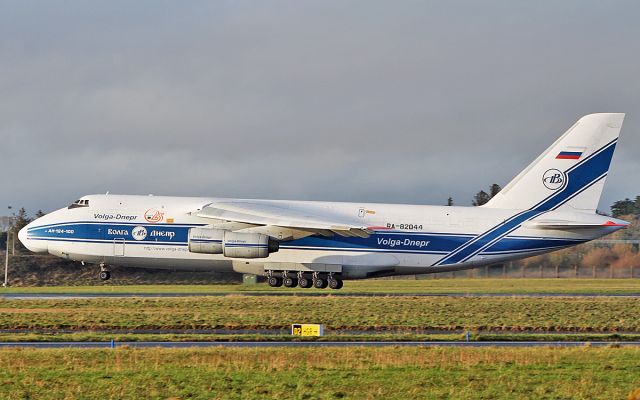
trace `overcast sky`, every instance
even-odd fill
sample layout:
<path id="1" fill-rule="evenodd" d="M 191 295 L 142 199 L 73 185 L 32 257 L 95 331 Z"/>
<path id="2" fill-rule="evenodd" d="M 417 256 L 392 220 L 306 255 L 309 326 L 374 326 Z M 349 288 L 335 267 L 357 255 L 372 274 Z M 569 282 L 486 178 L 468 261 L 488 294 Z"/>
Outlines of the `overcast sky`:
<path id="1" fill-rule="evenodd" d="M 640 2 L 516 1 L 493 2 L 357 1 L 46 1 L 0 1 L 0 154 L 5 168 L 1 175 L 0 208 L 25 206 L 29 212 L 58 209 L 84 194 L 103 192 L 317 200 L 444 204 L 450 195 L 457 205 L 469 205 L 473 194 L 495 182 L 503 186 L 580 117 L 591 112 L 624 112 L 628 113 L 600 206 L 605 211 L 614 200 L 640 195 L 640 22 Z"/>

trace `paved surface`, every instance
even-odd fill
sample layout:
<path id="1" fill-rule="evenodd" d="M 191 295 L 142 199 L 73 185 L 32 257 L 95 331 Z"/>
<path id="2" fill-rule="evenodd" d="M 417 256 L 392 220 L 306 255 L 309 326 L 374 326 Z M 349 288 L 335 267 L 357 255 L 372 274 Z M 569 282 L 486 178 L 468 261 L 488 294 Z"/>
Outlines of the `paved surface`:
<path id="1" fill-rule="evenodd" d="M 613 297 L 640 298 L 640 293 L 618 294 L 583 293 L 476 293 L 391 293 L 354 293 L 332 291 L 328 292 L 292 292 L 288 293 L 276 292 L 259 292 L 255 293 L 249 292 L 207 293 L 96 293 L 87 293 L 31 294 L 10 293 L 0 294 L 0 299 L 37 300 L 58 299 L 114 298 L 174 298 L 203 296 L 207 297 L 236 296 L 303 296 L 314 297 L 337 296 L 360 297 L 454 297 Z"/>
<path id="2" fill-rule="evenodd" d="M 640 341 L 628 342 L 595 342 L 555 341 L 551 342 L 529 341 L 510 341 L 498 342 L 488 341 L 484 342 L 478 341 L 466 342 L 454 341 L 432 342 L 387 342 L 369 341 L 347 342 L 193 342 L 117 342 L 112 346 L 119 347 L 146 348 L 151 347 L 174 348 L 209 347 L 303 347 L 345 347 L 362 346 L 371 347 L 392 346 L 415 347 L 436 347 L 440 346 L 449 347 L 576 347 L 589 345 L 594 347 L 619 346 L 640 346 Z M 111 348 L 112 344 L 108 342 L 24 342 L 18 343 L 0 342 L 0 348 L 15 347 L 44 348 Z"/>

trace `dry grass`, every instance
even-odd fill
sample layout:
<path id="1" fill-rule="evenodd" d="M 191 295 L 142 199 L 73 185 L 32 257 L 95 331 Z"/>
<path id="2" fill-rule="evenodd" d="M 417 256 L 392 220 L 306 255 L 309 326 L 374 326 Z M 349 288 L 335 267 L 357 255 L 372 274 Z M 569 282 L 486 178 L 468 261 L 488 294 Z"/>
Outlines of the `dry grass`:
<path id="1" fill-rule="evenodd" d="M 376 298 L 358 297 L 278 297 L 224 296 L 217 297 L 155 298 L 104 298 L 37 300 L 3 300 L 0 315 L 0 329 L 69 329 L 76 330 L 99 329 L 286 329 L 293 323 L 324 323 L 329 329 L 410 330 L 434 329 L 455 331 L 466 329 L 482 331 L 607 332 L 640 332 L 640 302 L 634 298 L 612 297 L 551 297 L 547 298 L 531 297 L 476 298 L 464 297 L 380 297 Z"/>
<path id="2" fill-rule="evenodd" d="M 5 373 L 26 372 L 35 364 L 41 367 L 58 368 L 71 371 L 80 371 L 90 369 L 102 369 L 104 364 L 117 370 L 139 366 L 158 371 L 165 362 L 184 367 L 205 367 L 223 370 L 230 370 L 276 372 L 309 367 L 320 369 L 334 369 L 338 368 L 361 369 L 396 367 L 418 367 L 425 368 L 452 365 L 469 368 L 484 364 L 511 363 L 518 365 L 542 364 L 551 366 L 567 358 L 584 360 L 588 357 L 606 357 L 612 349 L 592 348 L 544 348 L 540 349 L 419 347 L 390 346 L 378 348 L 355 346 L 319 349 L 315 348 L 220 348 L 185 349 L 137 349 L 121 348 L 105 350 L 51 349 L 45 350 L 23 348 L 0 350 L 0 362 Z M 632 348 L 623 351 L 640 357 L 640 349 Z"/>

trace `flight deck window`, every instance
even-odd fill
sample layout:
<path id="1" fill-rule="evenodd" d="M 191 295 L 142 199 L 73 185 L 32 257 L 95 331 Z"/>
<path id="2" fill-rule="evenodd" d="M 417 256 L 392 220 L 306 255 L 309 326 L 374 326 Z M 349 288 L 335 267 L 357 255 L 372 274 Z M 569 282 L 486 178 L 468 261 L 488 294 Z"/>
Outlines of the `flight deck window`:
<path id="1" fill-rule="evenodd" d="M 81 199 L 77 200 L 67 207 L 70 209 L 82 207 L 87 207 L 89 206 L 89 202 L 88 200 L 83 200 Z"/>

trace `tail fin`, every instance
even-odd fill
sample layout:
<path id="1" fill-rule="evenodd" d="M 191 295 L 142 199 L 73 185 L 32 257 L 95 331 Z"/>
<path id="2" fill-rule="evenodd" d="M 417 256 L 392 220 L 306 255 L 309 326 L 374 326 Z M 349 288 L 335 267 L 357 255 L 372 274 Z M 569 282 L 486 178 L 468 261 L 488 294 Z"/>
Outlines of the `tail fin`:
<path id="1" fill-rule="evenodd" d="M 601 113 L 587 115 L 578 120 L 575 124 L 484 206 L 489 208 L 532 209 L 542 211 L 558 209 L 595 212 L 599 201 L 624 117 L 623 113 Z"/>

